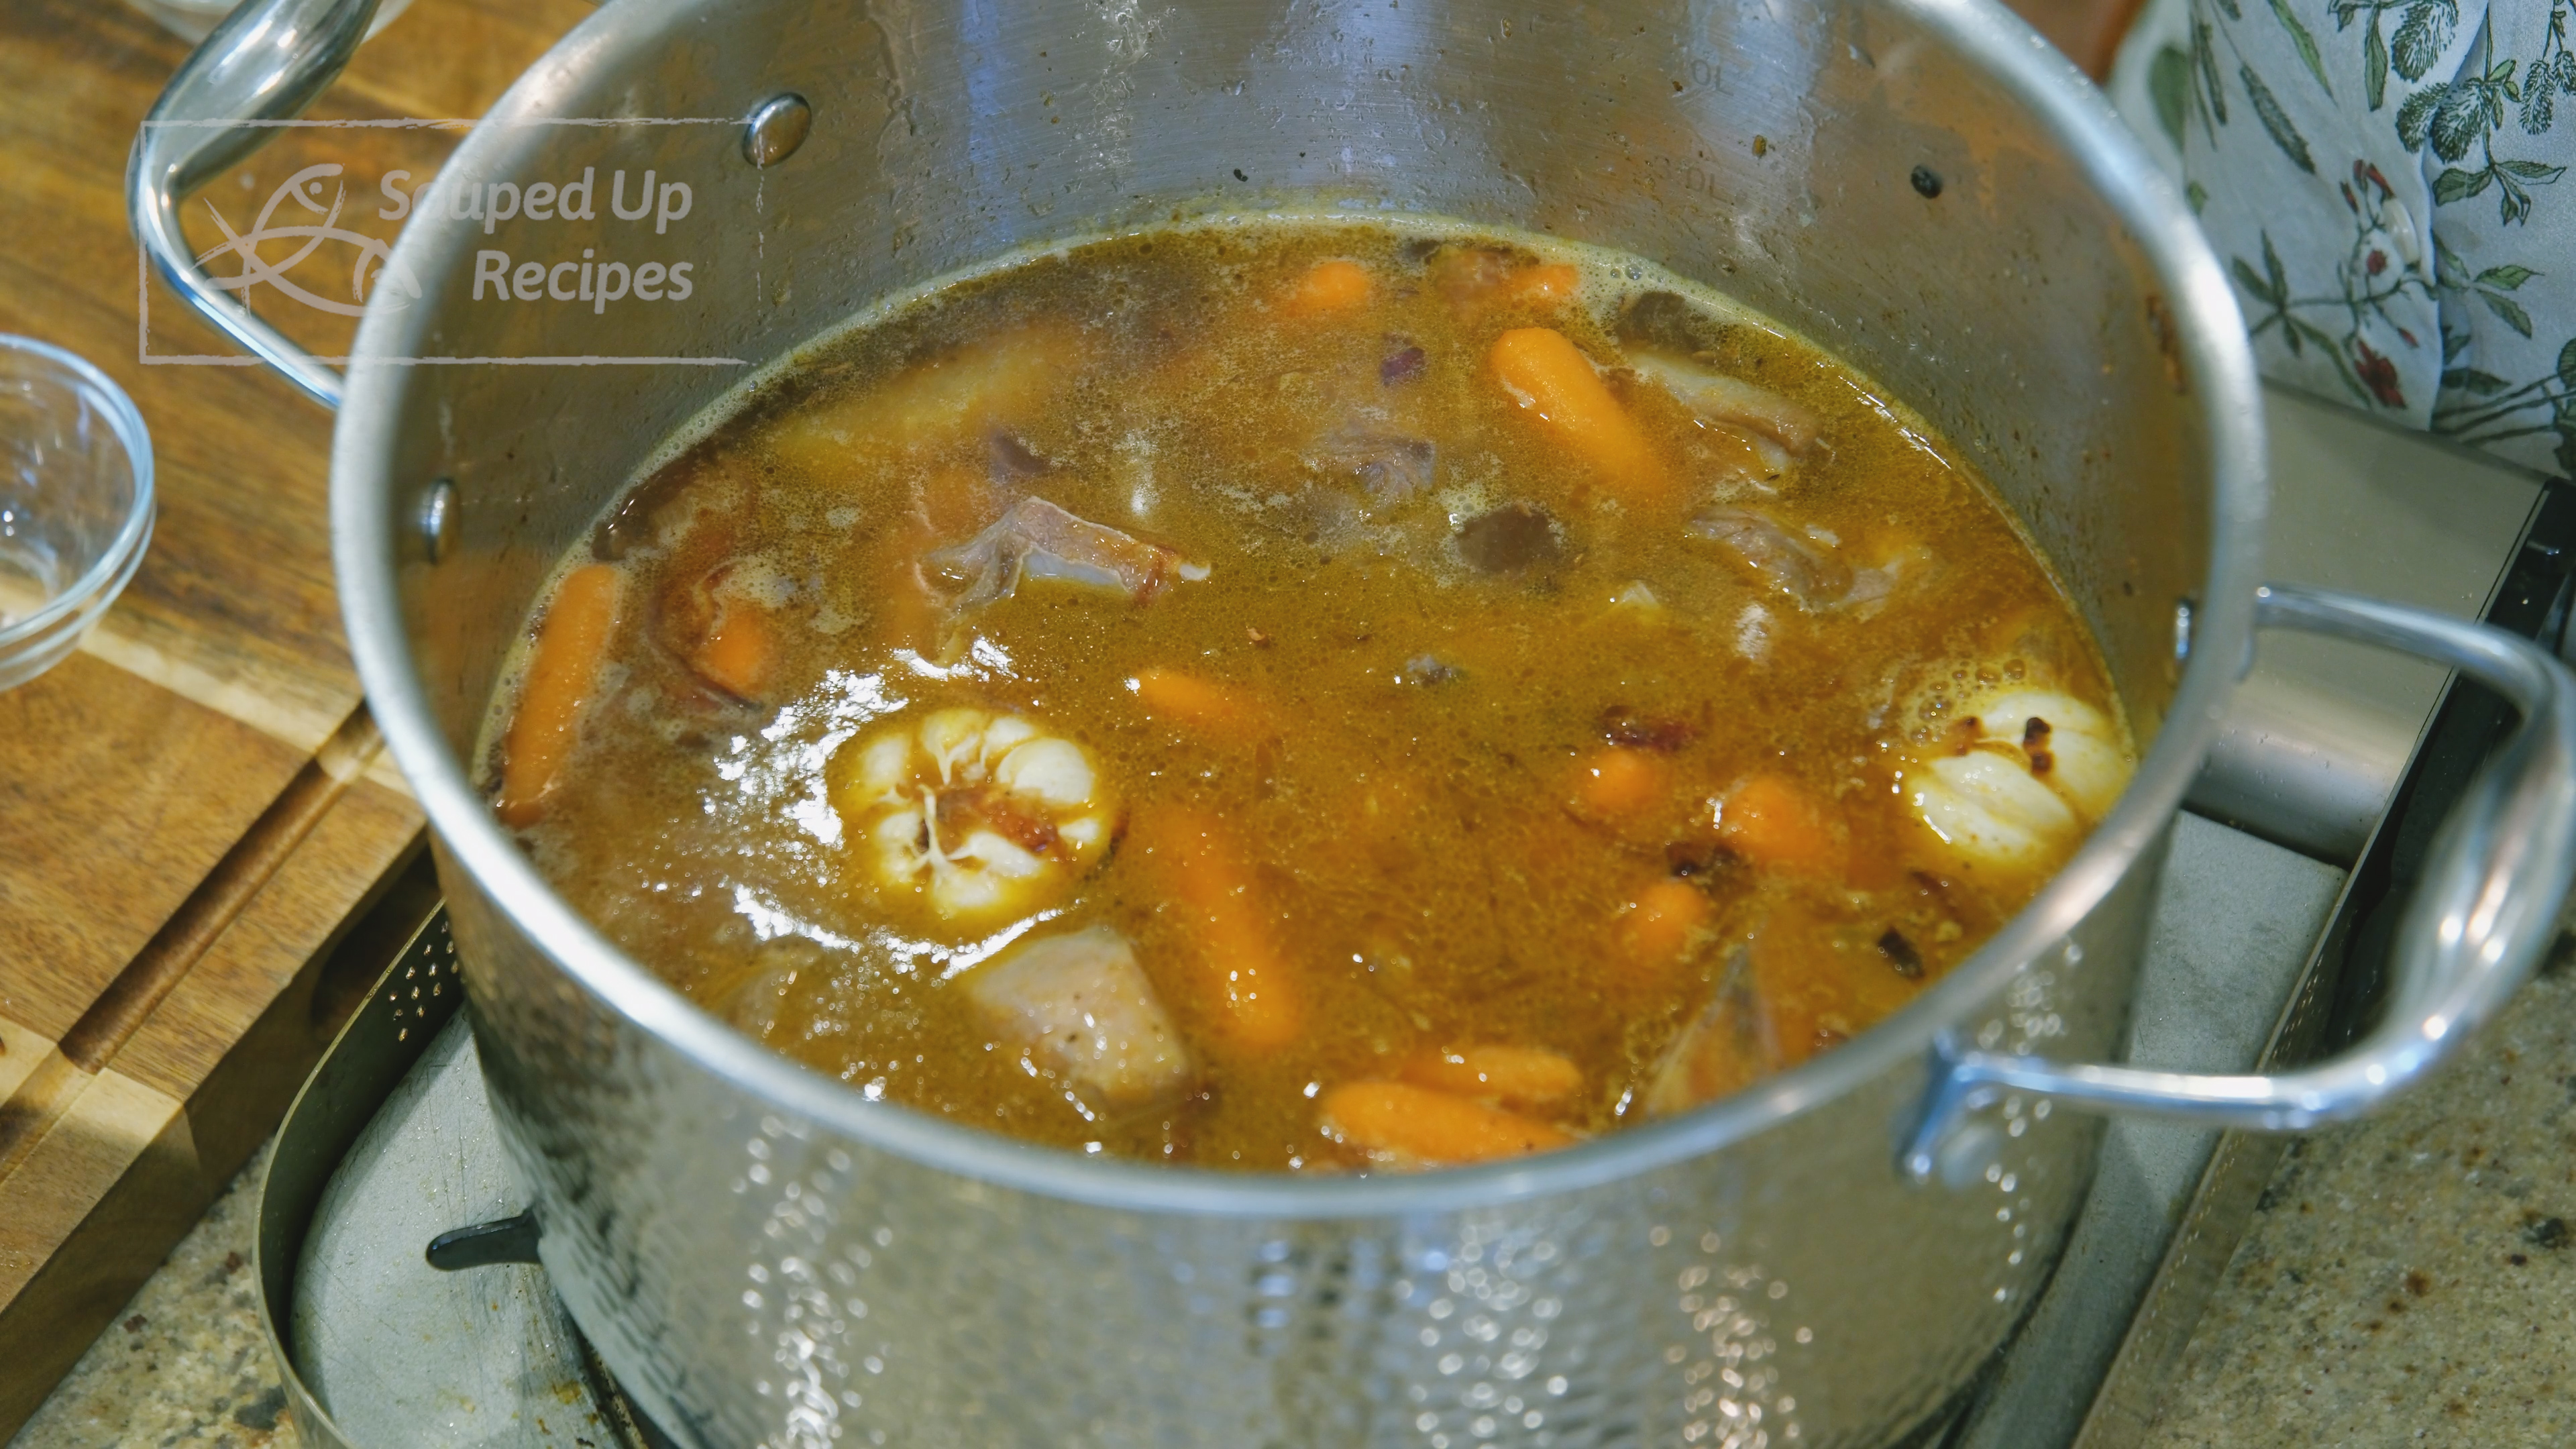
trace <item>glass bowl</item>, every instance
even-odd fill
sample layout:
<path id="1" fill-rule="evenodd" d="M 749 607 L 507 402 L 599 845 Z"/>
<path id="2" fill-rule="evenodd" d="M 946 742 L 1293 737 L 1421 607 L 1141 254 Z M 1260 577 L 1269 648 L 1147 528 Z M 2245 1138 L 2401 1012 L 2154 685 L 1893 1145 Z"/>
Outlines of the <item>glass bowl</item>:
<path id="1" fill-rule="evenodd" d="M 62 349 L 28 338 L 0 334 L 0 689 L 12 688 L 42 673 L 70 653 L 131 579 L 148 545 L 154 513 L 151 448 L 144 422 L 124 392 L 92 364 Z"/>
<path id="2" fill-rule="evenodd" d="M 192 43 L 200 43 L 243 0 L 128 0 L 134 7 L 153 17 L 167 28 Z M 412 0 L 381 0 L 366 37 L 370 39 L 406 10 Z"/>

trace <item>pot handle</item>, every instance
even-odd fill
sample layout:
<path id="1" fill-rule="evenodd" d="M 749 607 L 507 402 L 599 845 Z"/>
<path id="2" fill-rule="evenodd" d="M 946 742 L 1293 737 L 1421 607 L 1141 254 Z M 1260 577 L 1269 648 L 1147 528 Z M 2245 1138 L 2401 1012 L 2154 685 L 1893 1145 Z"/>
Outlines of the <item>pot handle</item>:
<path id="1" fill-rule="evenodd" d="M 337 409 L 344 379 L 218 286 L 196 263 L 179 225 L 178 206 L 202 185 L 264 144 L 276 125 L 294 118 L 335 80 L 367 34 L 379 0 L 249 0 L 224 19 L 172 77 L 141 126 L 129 162 L 128 192 L 131 229 L 161 275 L 203 316 L 259 360 L 271 364 L 321 404 Z"/>
<path id="2" fill-rule="evenodd" d="M 2257 591 L 2256 625 L 2297 629 L 2376 645 L 2444 664 L 2502 695 L 2521 715 L 2513 735 L 2481 768 L 2435 836 L 2423 876 L 2392 943 L 2391 992 L 2380 1023 L 2360 1042 L 2322 1063 L 2278 1074 L 2201 1074 L 2112 1065 L 2070 1064 L 1965 1049 L 1953 1031 L 1933 1044 L 1929 1089 L 1902 1146 L 1900 1166 L 1913 1180 L 1926 1181 L 1964 1118 L 2008 1093 L 2023 1093 L 2091 1110 L 2155 1116 L 2236 1129 L 2295 1130 L 2363 1115 L 2443 1061 L 2529 978 L 2555 932 L 2561 902 L 2576 874 L 2576 678 L 2549 653 L 2506 631 L 2428 611 L 2323 591 L 2275 585 Z"/>

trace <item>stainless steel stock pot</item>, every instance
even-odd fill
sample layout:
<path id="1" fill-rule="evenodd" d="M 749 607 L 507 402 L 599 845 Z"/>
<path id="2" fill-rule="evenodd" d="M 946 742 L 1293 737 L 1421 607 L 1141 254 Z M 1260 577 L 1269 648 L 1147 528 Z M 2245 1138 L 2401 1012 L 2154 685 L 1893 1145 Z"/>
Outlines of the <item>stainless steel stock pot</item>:
<path id="1" fill-rule="evenodd" d="M 2503 635 L 2362 601 L 2257 588 L 2264 458 L 2253 367 L 2229 287 L 2183 206 L 2075 69 L 1989 0 L 1653 0 L 1574 7 L 1433 0 L 1146 0 L 1000 5 L 981 0 L 617 0 L 570 34 L 466 139 L 384 263 L 344 378 L 244 311 L 187 257 L 176 206 L 321 91 L 364 31 L 374 0 L 253 0 L 176 77 L 136 143 L 134 222 L 165 275 L 245 345 L 340 411 L 331 496 L 342 604 L 367 694 L 433 825 L 494 1105 L 541 1222 L 544 1266 L 608 1366 L 663 1427 L 696 1445 L 1877 1445 L 1899 1440 L 1949 1407 L 2046 1281 L 2094 1163 L 2100 1107 L 2278 1129 L 2355 1114 L 2422 1073 L 2529 974 L 2576 860 L 2576 700 L 2554 662 Z M 755 1046 L 671 991 L 561 902 L 497 825 L 462 762 L 540 580 L 669 435 L 871 302 L 1022 245 L 1170 219 L 1287 207 L 1431 213 L 1605 242 L 1713 282 L 1845 356 L 1933 418 L 1992 481 L 2077 594 L 2148 751 L 2127 796 L 2064 872 L 1983 951 L 1898 1016 L 1837 1051 L 1704 1110 L 1534 1160 L 1401 1179 L 1285 1180 L 1078 1160 L 879 1105 Z M 2508 695 L 2525 725 L 2461 809 L 2405 933 L 2387 1023 L 2345 1057 L 2284 1077 L 2204 1077 L 2081 1063 L 2115 1060 L 2167 829 L 2263 623 L 2369 640 L 2446 661 Z M 695 285 L 636 286 L 648 260 Z"/>

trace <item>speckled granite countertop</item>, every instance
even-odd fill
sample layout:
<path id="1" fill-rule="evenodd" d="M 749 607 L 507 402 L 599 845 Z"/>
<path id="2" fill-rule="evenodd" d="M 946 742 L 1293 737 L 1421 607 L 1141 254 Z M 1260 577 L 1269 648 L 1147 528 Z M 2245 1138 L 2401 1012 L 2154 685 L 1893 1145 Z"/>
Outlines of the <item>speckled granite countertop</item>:
<path id="1" fill-rule="evenodd" d="M 2454 1065 L 2378 1119 L 2295 1143 L 2266 1194 L 2189 1346 L 2148 1445 L 2155 1449 L 2330 1449 L 2428 1442 L 2487 1446 L 2576 1444 L 2576 977 L 2563 954 Z"/>
<path id="2" fill-rule="evenodd" d="M 2576 1444 L 2576 970 L 2563 963 L 2525 992 L 2467 1056 L 2377 1121 L 2310 1137 L 2285 1159 L 2186 1354 L 2150 1449 L 2349 1449 L 2426 1442 L 2506 1446 Z M 87 1449 L 97 1445 L 292 1447 L 297 1441 L 258 1327 L 250 1255 L 263 1150 L 16 1439 L 11 1449 Z"/>
<path id="3" fill-rule="evenodd" d="M 107 1446 L 152 1446 L 156 1449 L 293 1449 L 300 1441 L 285 1410 L 285 1394 L 258 1324 L 258 1282 L 250 1260 L 256 1234 L 257 1185 L 265 1171 L 270 1149 L 263 1147 L 43 1406 L 11 1442 L 10 1449 L 103 1449 Z"/>

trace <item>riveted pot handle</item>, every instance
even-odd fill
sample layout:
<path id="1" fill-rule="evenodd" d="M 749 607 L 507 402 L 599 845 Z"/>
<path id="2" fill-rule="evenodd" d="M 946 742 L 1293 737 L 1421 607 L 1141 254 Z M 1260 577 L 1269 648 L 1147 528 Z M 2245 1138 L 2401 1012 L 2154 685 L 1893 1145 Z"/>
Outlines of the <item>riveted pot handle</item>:
<path id="1" fill-rule="evenodd" d="M 2528 979 L 2554 935 L 2560 904 L 2576 874 L 2576 678 L 2551 655 L 2509 632 L 2414 608 L 2332 593 L 2277 586 L 2258 591 L 2257 626 L 2291 628 L 2372 644 L 2441 663 L 2503 695 L 2521 715 L 2518 728 L 2475 777 L 2435 837 L 2424 876 L 2398 928 L 2392 952 L 2391 995 L 2379 1026 L 2349 1049 L 2313 1066 L 2279 1074 L 2205 1075 L 2125 1066 L 2060 1064 L 2033 1057 L 1966 1051 L 1952 1033 L 1935 1042 L 1929 1090 L 1901 1149 L 1901 1167 L 1917 1181 L 1934 1175 L 1941 1148 L 1968 1115 L 2013 1092 L 2099 1111 L 2148 1115 L 2232 1128 L 2292 1131 L 2363 1115 L 2440 1063 Z"/>
<path id="2" fill-rule="evenodd" d="M 130 158 L 128 188 L 131 227 L 160 274 L 198 311 L 259 360 L 274 366 L 321 404 L 338 407 L 343 379 L 215 284 L 195 262 L 179 224 L 178 206 L 202 185 L 267 142 L 275 124 L 294 118 L 335 80 L 367 34 L 379 0 L 249 0 L 222 21 L 173 76 L 141 126 Z"/>

